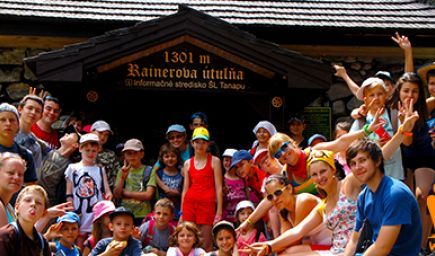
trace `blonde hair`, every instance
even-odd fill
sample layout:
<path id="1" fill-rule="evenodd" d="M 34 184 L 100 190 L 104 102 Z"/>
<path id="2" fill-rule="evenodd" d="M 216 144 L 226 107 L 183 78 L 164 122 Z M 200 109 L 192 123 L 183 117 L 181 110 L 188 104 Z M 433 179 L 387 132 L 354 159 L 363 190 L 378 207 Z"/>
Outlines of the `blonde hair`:
<path id="1" fill-rule="evenodd" d="M 18 154 L 9 152 L 3 152 L 5 153 L 0 153 L 0 168 L 2 168 L 5 161 L 7 161 L 9 159 L 15 159 L 20 160 L 20 161 L 23 165 L 25 169 L 26 167 L 26 161 L 22 158 Z"/>
<path id="2" fill-rule="evenodd" d="M 193 248 L 197 248 L 201 246 L 200 234 L 199 230 L 196 225 L 192 222 L 185 221 L 183 222 L 178 224 L 173 234 L 170 236 L 169 241 L 169 246 L 176 247 L 178 246 L 178 236 L 180 232 L 184 229 L 185 229 L 193 233 L 195 237 L 195 242 L 192 247 Z"/>
<path id="3" fill-rule="evenodd" d="M 38 193 L 43 197 L 44 201 L 44 209 L 47 209 L 48 207 L 48 197 L 47 193 L 44 189 L 44 188 L 38 185 L 31 185 L 24 187 L 20 192 L 17 197 L 16 204 L 19 204 L 23 198 L 26 194 L 34 192 Z"/>
<path id="4" fill-rule="evenodd" d="M 279 149 L 281 148 L 282 144 L 286 142 L 290 142 L 288 145 L 291 147 L 295 148 L 293 149 L 297 148 L 297 146 L 294 140 L 292 139 L 286 134 L 278 132 L 271 137 L 269 141 L 268 148 L 269 155 L 272 157 L 274 157 L 274 156 Z"/>
<path id="5" fill-rule="evenodd" d="M 154 206 L 154 209 L 159 206 L 160 207 L 166 208 L 170 209 L 171 213 L 174 213 L 175 209 L 174 203 L 170 200 L 167 198 L 162 198 L 157 201 Z"/>

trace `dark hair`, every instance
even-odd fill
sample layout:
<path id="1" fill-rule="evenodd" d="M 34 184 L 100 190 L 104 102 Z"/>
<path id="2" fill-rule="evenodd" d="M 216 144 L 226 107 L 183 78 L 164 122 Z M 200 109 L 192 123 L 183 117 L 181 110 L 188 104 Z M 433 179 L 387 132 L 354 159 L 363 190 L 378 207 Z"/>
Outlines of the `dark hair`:
<path id="1" fill-rule="evenodd" d="M 214 229 L 213 228 L 213 233 L 212 235 L 215 243 L 217 247 L 216 241 L 218 232 L 222 230 L 226 230 L 230 232 L 233 236 L 235 241 L 237 241 L 237 235 L 235 229 L 230 227 L 229 225 L 222 225 Z"/>
<path id="2" fill-rule="evenodd" d="M 160 148 L 159 155 L 159 159 L 160 166 L 165 167 L 165 165 L 163 161 L 163 156 L 168 153 L 172 152 L 172 153 L 176 154 L 177 158 L 176 168 L 177 167 L 178 167 L 180 163 L 181 160 L 180 153 L 179 149 L 175 148 L 172 144 L 168 143 L 164 143 Z"/>
<path id="3" fill-rule="evenodd" d="M 192 114 L 190 118 L 191 122 L 196 118 L 200 118 L 201 119 L 203 123 L 207 125 L 208 123 L 208 118 L 206 114 L 202 112 L 197 112 L 193 114 Z"/>
<path id="4" fill-rule="evenodd" d="M 400 77 L 396 83 L 394 93 L 392 99 L 391 107 L 398 110 L 398 103 L 400 100 L 400 91 L 404 83 L 412 83 L 417 85 L 419 93 L 418 98 L 416 102 L 414 102 L 413 108 L 417 111 L 420 117 L 416 122 L 413 131 L 417 131 L 421 129 L 425 124 L 427 120 L 429 114 L 428 113 L 426 102 L 425 91 L 422 81 L 419 76 L 415 73 L 411 72 L 406 72 Z"/>
<path id="5" fill-rule="evenodd" d="M 351 162 L 352 159 L 356 157 L 359 152 L 366 152 L 375 163 L 380 162 L 379 168 L 383 174 L 385 173 L 383 160 L 383 156 L 381 148 L 374 141 L 367 139 L 359 139 L 361 140 L 354 141 L 348 148 L 346 152 L 346 161 L 349 166 L 351 166 L 350 162 Z"/>
<path id="6" fill-rule="evenodd" d="M 339 129 L 342 130 L 349 132 L 351 127 L 351 123 L 347 121 L 343 121 L 341 122 L 337 122 L 335 126 L 335 130 Z"/>
<path id="7" fill-rule="evenodd" d="M 273 182 L 276 182 L 285 187 L 286 186 L 291 186 L 287 176 L 286 176 L 279 174 L 273 174 L 266 178 L 265 182 L 265 186 Z M 287 217 L 289 212 L 287 209 L 283 209 L 279 211 L 281 216 L 284 220 L 287 220 Z"/>
<path id="8" fill-rule="evenodd" d="M 431 77 L 435 77 L 435 69 L 432 69 L 428 71 L 426 77 L 427 82 L 426 80 L 427 84 L 429 82 L 429 78 Z"/>
<path id="9" fill-rule="evenodd" d="M 45 105 L 45 102 L 50 101 L 54 102 L 60 106 L 58 107 L 62 107 L 60 105 L 60 102 L 58 98 L 56 97 L 50 96 L 52 95 L 47 95 L 47 97 L 46 95 L 43 99 Z"/>

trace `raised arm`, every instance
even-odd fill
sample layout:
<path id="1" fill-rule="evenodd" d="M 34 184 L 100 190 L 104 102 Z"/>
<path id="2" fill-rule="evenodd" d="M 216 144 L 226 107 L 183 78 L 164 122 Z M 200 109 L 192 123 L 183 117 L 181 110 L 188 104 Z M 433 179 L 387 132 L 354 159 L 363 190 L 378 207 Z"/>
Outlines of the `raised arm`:
<path id="1" fill-rule="evenodd" d="M 346 70 L 343 66 L 334 64 L 333 66 L 336 71 L 335 76 L 342 78 L 346 83 L 349 89 L 352 93 L 354 95 L 356 95 L 357 91 L 358 91 L 359 87 L 349 76 L 346 71 Z"/>
<path id="2" fill-rule="evenodd" d="M 397 32 L 396 31 L 395 36 L 391 37 L 393 41 L 397 43 L 399 47 L 403 50 L 405 63 L 404 66 L 404 72 L 414 72 L 413 55 L 412 50 L 412 46 L 408 38 L 409 37 L 403 36 L 405 35 L 399 36 L 401 35 Z"/>

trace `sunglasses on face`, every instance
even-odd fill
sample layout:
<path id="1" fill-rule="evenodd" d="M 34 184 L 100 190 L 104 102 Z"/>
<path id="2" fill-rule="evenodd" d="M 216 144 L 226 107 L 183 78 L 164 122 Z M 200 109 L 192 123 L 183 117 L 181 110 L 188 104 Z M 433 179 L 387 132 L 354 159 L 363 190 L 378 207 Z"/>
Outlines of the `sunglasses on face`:
<path id="1" fill-rule="evenodd" d="M 280 189 L 278 189 L 274 192 L 270 194 L 269 194 L 266 196 L 267 200 L 272 201 L 273 201 L 273 200 L 276 196 L 277 198 L 283 194 L 283 191 L 288 187 L 286 186 Z"/>
<path id="2" fill-rule="evenodd" d="M 274 155 L 274 157 L 278 159 L 281 158 L 281 157 L 284 153 L 288 151 L 289 145 L 290 142 L 288 141 L 286 142 L 284 142 L 279 149 Z"/>

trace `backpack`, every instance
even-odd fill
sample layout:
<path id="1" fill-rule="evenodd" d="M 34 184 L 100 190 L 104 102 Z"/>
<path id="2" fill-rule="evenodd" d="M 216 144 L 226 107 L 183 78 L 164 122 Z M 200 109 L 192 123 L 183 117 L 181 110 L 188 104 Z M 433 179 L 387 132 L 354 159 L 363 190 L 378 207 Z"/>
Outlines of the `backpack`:
<path id="1" fill-rule="evenodd" d="M 147 232 L 143 241 L 142 242 L 143 245 L 149 245 L 153 238 L 154 232 L 153 228 L 155 220 L 152 217 L 149 221 L 149 223 L 148 227 Z M 170 222 L 168 223 L 170 231 L 170 235 L 172 235 L 174 232 L 176 227 Z"/>
<path id="2" fill-rule="evenodd" d="M 20 248 L 19 240 L 20 241 L 22 237 L 22 236 L 21 232 L 18 226 L 17 222 L 11 222 L 10 224 L 13 226 L 17 233 L 17 237 L 18 236 L 16 248 Z M 40 243 L 41 252 L 43 252 L 45 247 L 44 239 L 40 233 L 38 232 L 37 231 L 39 243 Z"/>

